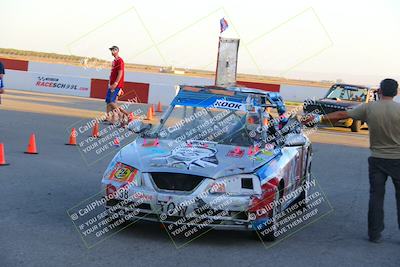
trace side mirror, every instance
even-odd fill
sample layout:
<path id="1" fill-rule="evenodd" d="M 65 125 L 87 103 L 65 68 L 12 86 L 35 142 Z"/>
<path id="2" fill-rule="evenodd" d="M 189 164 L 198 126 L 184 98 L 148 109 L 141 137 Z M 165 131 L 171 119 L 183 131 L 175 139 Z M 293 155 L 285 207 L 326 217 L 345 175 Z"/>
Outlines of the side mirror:
<path id="1" fill-rule="evenodd" d="M 290 147 L 297 146 L 302 146 L 306 145 L 307 141 L 306 137 L 302 135 L 298 134 L 291 134 L 293 135 L 288 135 L 285 140 L 284 146 Z"/>
<path id="2" fill-rule="evenodd" d="M 143 121 L 141 121 L 135 120 L 128 125 L 128 129 L 134 132 L 134 133 L 139 134 L 151 129 L 152 128 L 152 124 L 143 123 Z"/>

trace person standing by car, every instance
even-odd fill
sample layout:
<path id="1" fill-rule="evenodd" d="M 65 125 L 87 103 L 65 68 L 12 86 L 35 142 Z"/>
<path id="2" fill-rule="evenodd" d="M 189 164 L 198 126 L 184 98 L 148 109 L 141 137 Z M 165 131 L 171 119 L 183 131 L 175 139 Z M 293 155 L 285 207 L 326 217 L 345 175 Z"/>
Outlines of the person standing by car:
<path id="1" fill-rule="evenodd" d="M 4 84 L 3 80 L 5 73 L 5 69 L 3 64 L 0 60 L 0 94 L 4 93 Z"/>
<path id="2" fill-rule="evenodd" d="M 392 179 L 396 193 L 398 223 L 400 228 L 400 104 L 393 100 L 398 92 L 398 82 L 392 79 L 385 79 L 380 84 L 380 88 L 378 92 L 380 100 L 364 104 L 352 110 L 335 112 L 325 115 L 320 115 L 310 116 L 304 120 L 304 124 L 308 125 L 325 121 L 335 121 L 350 118 L 367 122 L 369 128 L 371 157 L 368 158 L 369 165 L 370 197 L 369 201 L 368 222 L 368 235 L 371 242 L 379 243 L 381 240 L 381 233 L 384 229 L 384 207 L 385 184 L 389 175 Z"/>
<path id="3" fill-rule="evenodd" d="M 1 94 L 5 93 L 4 92 L 4 84 L 3 80 L 5 73 L 5 69 L 3 64 L 0 60 L 0 105 L 2 101 L 1 100 Z"/>
<path id="4" fill-rule="evenodd" d="M 123 94 L 124 80 L 124 63 L 123 59 L 119 55 L 119 49 L 117 46 L 113 46 L 109 48 L 114 59 L 112 63 L 112 67 L 109 82 L 109 87 L 107 91 L 105 102 L 106 102 L 107 118 L 108 121 L 113 122 L 113 118 L 112 118 L 114 114 L 111 115 L 111 118 L 109 118 L 111 111 L 115 111 L 120 112 L 125 116 L 121 121 L 121 125 L 125 125 L 128 120 L 129 114 L 123 109 L 118 106 L 117 102 L 120 95 Z"/>

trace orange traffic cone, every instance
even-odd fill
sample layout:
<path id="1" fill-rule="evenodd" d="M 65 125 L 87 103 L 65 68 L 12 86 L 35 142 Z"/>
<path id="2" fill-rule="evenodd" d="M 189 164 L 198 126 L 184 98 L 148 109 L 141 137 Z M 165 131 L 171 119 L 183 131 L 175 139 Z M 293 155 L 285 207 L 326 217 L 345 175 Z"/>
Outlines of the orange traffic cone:
<path id="1" fill-rule="evenodd" d="M 76 130 L 77 129 L 73 128 L 71 130 L 69 141 L 70 142 L 64 145 L 69 145 L 76 146 L 77 144 L 76 138 L 77 134 Z"/>
<path id="2" fill-rule="evenodd" d="M 157 111 L 155 112 L 163 112 L 162 109 L 162 107 L 160 102 L 159 100 L 157 107 Z"/>
<path id="3" fill-rule="evenodd" d="M 147 113 L 147 118 L 144 120 L 153 120 L 153 114 L 151 108 L 151 106 L 150 106 Z"/>
<path id="4" fill-rule="evenodd" d="M 155 113 L 154 104 L 151 105 L 152 116 L 155 116 Z"/>
<path id="5" fill-rule="evenodd" d="M 93 128 L 92 133 L 92 137 L 96 138 L 99 137 L 99 126 L 98 122 L 96 122 Z"/>
<path id="6" fill-rule="evenodd" d="M 10 165 L 6 163 L 5 158 L 4 147 L 3 143 L 0 143 L 0 166 L 3 166 Z"/>
<path id="7" fill-rule="evenodd" d="M 29 142 L 27 149 L 28 150 L 25 152 L 23 153 L 28 154 L 38 154 L 36 146 L 35 135 L 33 132 L 30 137 Z"/>

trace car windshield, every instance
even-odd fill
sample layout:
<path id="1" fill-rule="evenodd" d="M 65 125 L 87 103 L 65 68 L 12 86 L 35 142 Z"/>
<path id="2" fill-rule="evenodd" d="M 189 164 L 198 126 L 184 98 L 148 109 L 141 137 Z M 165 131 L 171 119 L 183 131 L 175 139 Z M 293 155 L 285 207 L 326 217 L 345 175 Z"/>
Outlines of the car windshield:
<path id="1" fill-rule="evenodd" d="M 350 101 L 365 102 L 368 93 L 368 89 L 362 88 L 353 87 L 341 86 L 334 86 L 328 93 L 326 97 L 327 98 L 329 99 L 344 100 Z"/>
<path id="2" fill-rule="evenodd" d="M 248 146 L 252 145 L 255 140 L 251 138 L 249 134 L 251 125 L 255 125 L 258 121 L 249 119 L 248 113 L 240 110 L 235 110 L 211 108 L 184 106 L 175 106 L 170 114 L 163 124 L 157 131 L 157 136 L 161 139 L 166 139 L 175 141 L 181 143 L 190 140 L 198 140 L 215 142 L 221 144 Z"/>

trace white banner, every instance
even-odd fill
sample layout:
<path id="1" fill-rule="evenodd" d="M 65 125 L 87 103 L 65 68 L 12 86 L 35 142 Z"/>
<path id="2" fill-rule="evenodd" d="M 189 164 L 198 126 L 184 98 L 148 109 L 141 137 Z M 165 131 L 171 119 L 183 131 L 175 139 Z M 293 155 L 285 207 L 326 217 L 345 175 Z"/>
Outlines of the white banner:
<path id="1" fill-rule="evenodd" d="M 5 79 L 5 86 L 6 88 L 48 93 L 66 95 L 85 97 L 90 97 L 90 91 L 91 79 L 78 77 L 55 75 L 51 75 L 40 73 L 13 71 L 8 70 Z"/>

